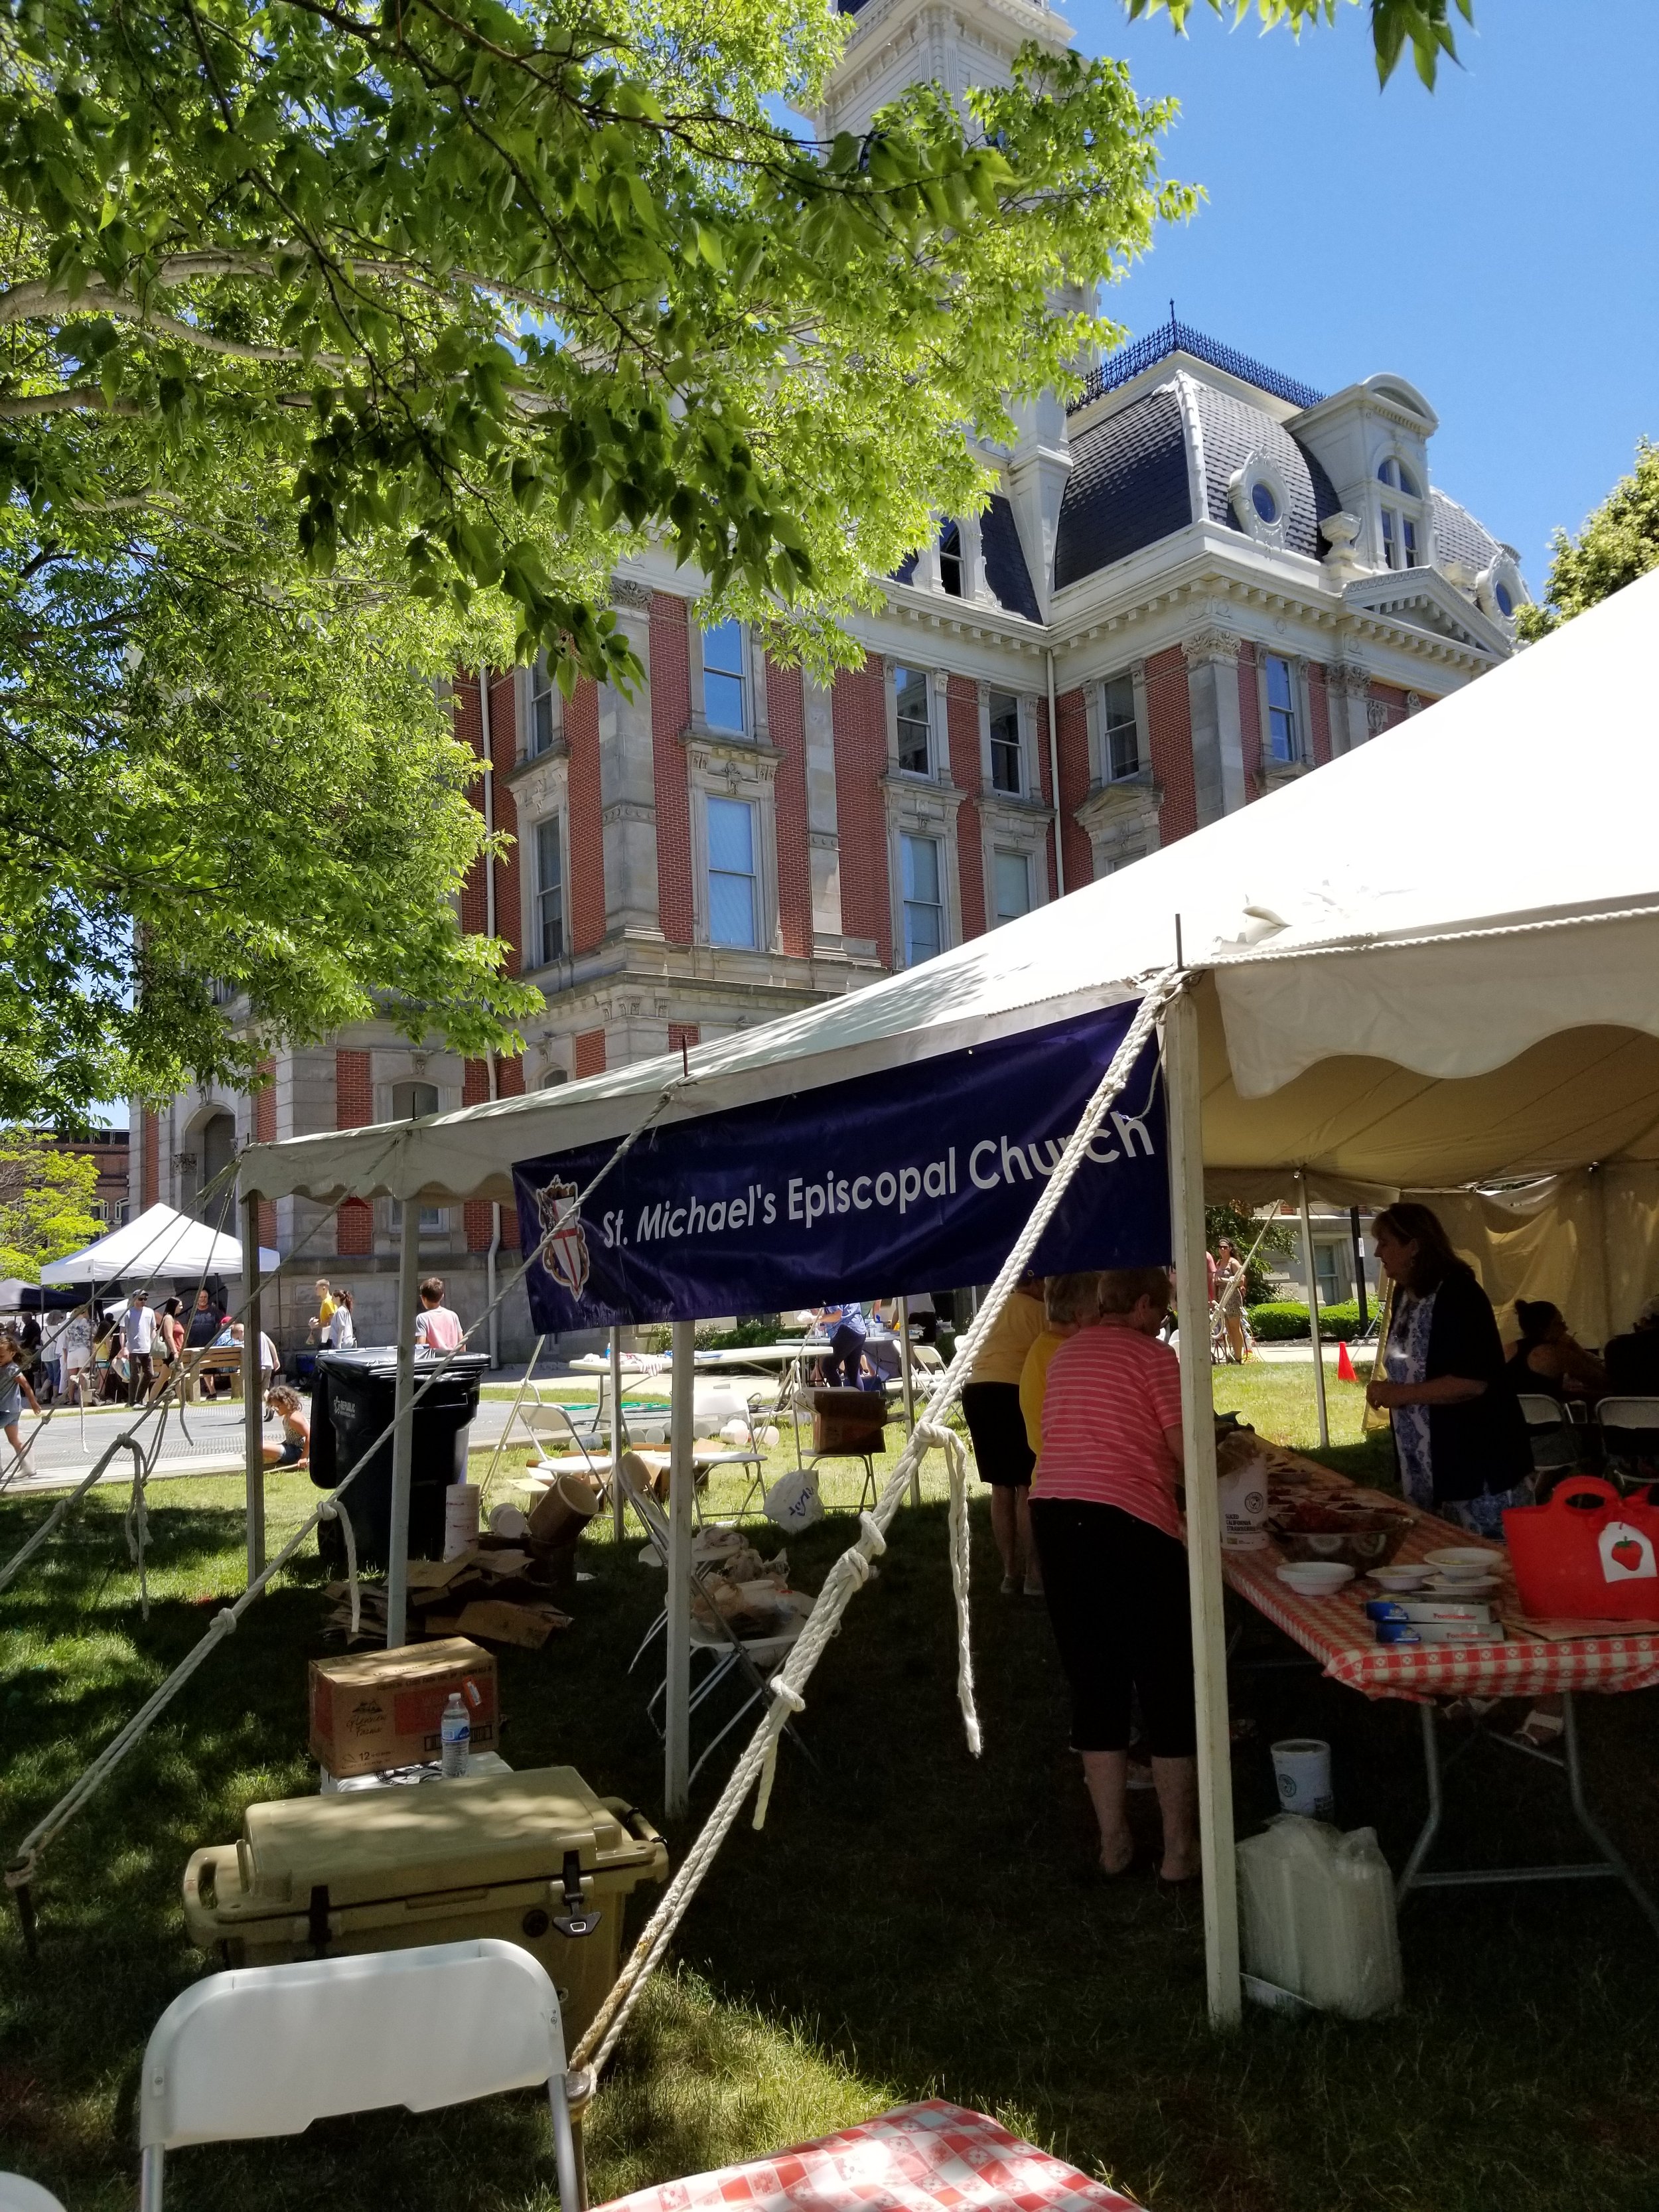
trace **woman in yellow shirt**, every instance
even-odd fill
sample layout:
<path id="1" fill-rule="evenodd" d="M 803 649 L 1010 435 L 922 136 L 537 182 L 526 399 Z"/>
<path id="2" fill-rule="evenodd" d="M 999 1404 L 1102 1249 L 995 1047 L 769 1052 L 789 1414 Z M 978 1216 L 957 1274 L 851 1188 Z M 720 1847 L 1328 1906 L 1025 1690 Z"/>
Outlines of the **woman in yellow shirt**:
<path id="1" fill-rule="evenodd" d="M 1019 1383 L 1028 1352 L 1044 1329 L 1043 1278 L 1024 1279 L 1009 1297 L 974 1360 L 971 1375 L 963 1391 L 962 1403 L 981 1479 L 990 1486 L 992 1527 L 1003 1565 L 1002 1593 L 1042 1595 L 1041 1571 L 1030 1535 L 1028 1497 L 1036 1457 L 1027 1443 L 1019 1397 Z"/>
<path id="2" fill-rule="evenodd" d="M 1048 1279 L 1044 1291 L 1045 1328 L 1028 1350 L 1019 1381 L 1019 1401 L 1028 1444 L 1034 1459 L 1042 1450 L 1042 1415 L 1049 1363 L 1061 1343 L 1099 1318 L 1099 1276 L 1097 1271 L 1060 1275 Z"/>

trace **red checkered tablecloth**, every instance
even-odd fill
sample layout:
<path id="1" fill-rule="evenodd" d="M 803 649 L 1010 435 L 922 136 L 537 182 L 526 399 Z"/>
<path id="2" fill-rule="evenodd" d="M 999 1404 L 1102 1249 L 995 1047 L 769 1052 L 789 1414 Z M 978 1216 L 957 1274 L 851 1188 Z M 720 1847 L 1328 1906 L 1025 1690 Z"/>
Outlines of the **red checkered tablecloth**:
<path id="1" fill-rule="evenodd" d="M 1131 2200 L 1012 2136 L 986 2116 L 943 2101 L 931 2100 L 896 2109 L 860 2126 L 758 2160 L 648 2188 L 614 2201 L 601 2212 L 692 2212 L 695 2207 L 753 2206 L 767 2212 L 974 2212 L 1012 2205 L 1023 2212 L 1136 2212 Z"/>
<path id="2" fill-rule="evenodd" d="M 1454 1546 L 1488 1550 L 1504 1585 L 1492 1601 L 1507 1631 L 1504 1644 L 1420 1646 L 1379 1645 L 1364 1605 L 1386 1594 L 1362 1576 L 1328 1599 L 1300 1596 L 1275 1576 L 1283 1557 L 1275 1545 L 1253 1552 L 1224 1551 L 1224 1573 L 1229 1584 L 1274 1625 L 1321 1662 L 1327 1675 L 1372 1698 L 1399 1698 L 1419 1703 L 1454 1696 L 1537 1696 L 1560 1691 L 1626 1692 L 1659 1685 L 1659 1632 L 1601 1632 L 1566 1641 L 1544 1640 L 1531 1631 L 1521 1612 L 1506 1551 L 1425 1513 L 1408 1534 L 1393 1565 L 1412 1565 L 1431 1551 Z M 1343 1478 L 1320 1468 L 1332 1486 L 1342 1486 Z"/>

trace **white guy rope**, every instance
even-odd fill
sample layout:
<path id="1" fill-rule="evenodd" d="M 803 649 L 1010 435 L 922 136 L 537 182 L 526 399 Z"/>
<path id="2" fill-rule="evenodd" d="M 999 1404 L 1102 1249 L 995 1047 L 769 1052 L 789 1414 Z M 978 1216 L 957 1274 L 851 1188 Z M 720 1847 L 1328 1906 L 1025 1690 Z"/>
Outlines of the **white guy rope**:
<path id="1" fill-rule="evenodd" d="M 744 1750 L 708 1820 L 670 1882 L 599 2012 L 570 2057 L 571 2071 L 590 2068 L 596 2077 L 609 2059 L 650 1974 L 659 1964 L 752 1788 L 775 1757 L 778 1739 L 791 1716 L 803 1708 L 805 1687 L 854 1593 L 867 1580 L 871 1557 L 880 1549 L 930 1442 L 959 1398 L 975 1356 L 1027 1267 L 1103 1119 L 1117 1099 L 1164 1006 L 1186 985 L 1186 971 L 1171 966 L 1152 979 L 1133 1021 L 969 1331 L 960 1340 L 929 1408 L 929 1419 L 911 1436 L 872 1510 L 862 1516 L 860 1537 L 836 1560 L 790 1653 L 769 1685 L 769 1708 Z"/>
<path id="2" fill-rule="evenodd" d="M 249 1606 L 289 1560 L 379 1449 L 450 1367 L 472 1334 L 483 1326 L 535 1263 L 540 1247 L 538 1243 L 504 1284 L 454 1350 L 433 1363 L 406 1408 L 395 1411 L 392 1420 L 277 1553 L 232 1604 L 218 1613 L 198 1643 L 88 1765 L 59 1801 L 28 1832 L 4 1870 L 4 1887 L 21 1891 L 33 1881 L 42 1852 L 88 1801 L 225 1637 L 233 1632 Z M 585 1188 L 568 1200 L 551 1234 L 580 1216 L 582 1206 L 688 1080 L 681 1075 L 666 1085 L 649 1110 L 610 1155 Z M 90 1477 L 74 1495 L 78 1496 L 90 1485 Z"/>

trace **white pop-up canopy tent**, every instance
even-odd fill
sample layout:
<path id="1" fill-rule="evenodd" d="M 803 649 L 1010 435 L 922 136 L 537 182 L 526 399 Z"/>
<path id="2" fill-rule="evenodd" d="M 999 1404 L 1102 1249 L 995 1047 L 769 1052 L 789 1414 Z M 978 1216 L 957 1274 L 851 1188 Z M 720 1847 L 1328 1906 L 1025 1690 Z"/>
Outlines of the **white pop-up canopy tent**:
<path id="1" fill-rule="evenodd" d="M 118 1280 L 132 1288 L 159 1281 L 197 1281 L 208 1275 L 240 1276 L 243 1259 L 241 1243 L 158 1201 L 132 1220 L 76 1252 L 46 1264 L 40 1271 L 44 1285 L 98 1285 Z M 260 1247 L 260 1271 L 271 1272 L 280 1265 L 276 1252 Z"/>
<path id="2" fill-rule="evenodd" d="M 1136 996 L 1181 949 L 1194 983 L 1164 1022 L 1178 1289 L 1201 1267 L 1203 1181 L 1241 1196 L 1253 1176 L 1276 1196 L 1297 1170 L 1328 1189 L 1388 1190 L 1659 1163 L 1659 714 L 1651 676 L 1651 639 L 1659 633 L 1658 574 L 1394 732 L 1174 847 L 926 964 L 851 996 L 700 1048 L 659 1119 L 666 1122 L 897 1065 L 915 1065 L 921 1109 L 929 1058 Z M 679 1074 L 678 1062 L 661 1060 L 444 1117 L 258 1147 L 244 1158 L 243 1194 L 512 1200 L 511 1164 L 626 1133 Z M 1185 1366 L 1188 1513 L 1200 1698 L 1200 1773 L 1212 2014 L 1233 2017 L 1238 1992 L 1209 1370 Z"/>

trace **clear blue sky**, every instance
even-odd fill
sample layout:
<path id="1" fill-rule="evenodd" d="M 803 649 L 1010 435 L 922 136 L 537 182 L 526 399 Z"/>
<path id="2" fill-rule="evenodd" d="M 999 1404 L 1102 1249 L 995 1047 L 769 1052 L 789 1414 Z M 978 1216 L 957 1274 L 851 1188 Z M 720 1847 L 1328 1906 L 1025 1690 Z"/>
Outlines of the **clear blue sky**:
<path id="1" fill-rule="evenodd" d="M 1189 226 L 1170 230 L 1106 305 L 1136 336 L 1165 318 L 1171 294 L 1182 319 L 1327 392 L 1385 368 L 1403 374 L 1425 392 L 1441 420 L 1430 452 L 1435 481 L 1519 550 L 1528 585 L 1541 587 L 1553 527 L 1575 528 L 1631 464 L 1638 434 L 1659 437 L 1659 292 L 1652 271 L 1659 217 L 1659 0 L 1474 0 L 1475 33 L 1458 27 L 1462 69 L 1443 67 L 1434 94 L 1424 91 L 1407 55 L 1385 93 L 1376 83 L 1367 7 L 1342 7 L 1336 27 L 1262 36 L 1253 21 L 1238 30 L 1197 8 L 1188 38 L 1175 39 L 1165 19 L 1128 24 L 1119 0 L 1058 0 L 1085 51 L 1125 58 L 1141 96 L 1175 94 L 1183 112 L 1166 142 L 1165 173 L 1206 186 L 1209 202 Z"/>

